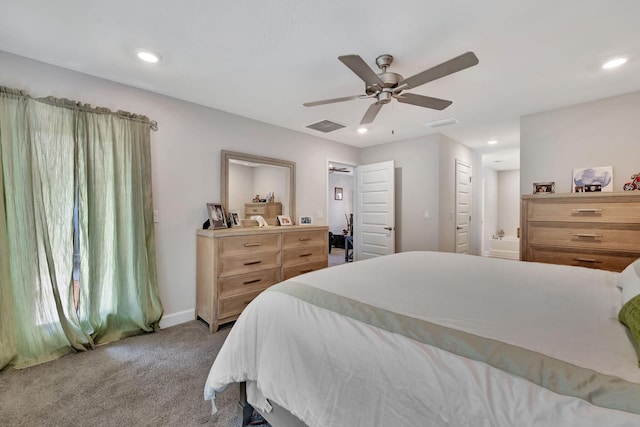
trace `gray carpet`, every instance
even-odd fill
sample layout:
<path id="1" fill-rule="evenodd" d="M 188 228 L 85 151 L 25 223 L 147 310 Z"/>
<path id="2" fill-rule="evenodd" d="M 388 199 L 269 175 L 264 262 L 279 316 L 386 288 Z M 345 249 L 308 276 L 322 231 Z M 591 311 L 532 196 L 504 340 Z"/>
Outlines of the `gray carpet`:
<path id="1" fill-rule="evenodd" d="M 212 417 L 210 402 L 203 400 L 204 384 L 212 363 L 230 330 L 230 325 L 211 335 L 203 322 L 193 321 L 152 333 L 128 338 L 99 347 L 95 350 L 72 354 L 48 363 L 25 369 L 0 372 L 0 426 L 66 426 L 81 425 L 104 426 L 199 426 L 234 427 L 238 424 L 237 409 L 239 389 L 237 385 L 230 386 L 217 400 L 218 413 Z"/>

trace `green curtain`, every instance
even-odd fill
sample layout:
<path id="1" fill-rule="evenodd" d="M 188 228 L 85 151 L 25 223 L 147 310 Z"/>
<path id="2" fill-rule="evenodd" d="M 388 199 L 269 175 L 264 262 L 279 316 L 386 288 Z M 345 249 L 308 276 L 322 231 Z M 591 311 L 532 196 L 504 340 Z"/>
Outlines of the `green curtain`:
<path id="1" fill-rule="evenodd" d="M 52 98 L 35 100 L 18 91 L 0 87 L 0 190 L 3 194 L 0 215 L 0 309 L 0 367 L 20 368 L 44 362 L 73 351 L 91 348 L 98 343 L 157 329 L 162 313 L 157 284 L 152 209 L 149 122 L 143 116 L 92 108 L 71 101 Z M 77 196 L 80 247 L 80 295 L 77 313 L 74 306 L 73 287 L 73 212 Z"/>

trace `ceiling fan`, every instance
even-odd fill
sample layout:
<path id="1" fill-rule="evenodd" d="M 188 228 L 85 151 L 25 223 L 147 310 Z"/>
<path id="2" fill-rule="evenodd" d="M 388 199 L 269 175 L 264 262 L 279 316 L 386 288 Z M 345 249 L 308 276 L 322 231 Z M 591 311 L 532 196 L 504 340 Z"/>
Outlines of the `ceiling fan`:
<path id="1" fill-rule="evenodd" d="M 332 165 L 330 166 L 329 167 L 329 172 L 332 173 L 336 172 L 345 173 L 351 173 L 351 169 L 349 168 L 343 167 L 339 167 L 339 168 Z"/>
<path id="2" fill-rule="evenodd" d="M 365 82 L 365 94 L 304 103 L 304 106 L 309 107 L 358 99 L 375 98 L 376 102 L 372 103 L 359 124 L 363 125 L 372 123 L 383 105 L 389 103 L 394 97 L 399 102 L 438 110 L 442 110 L 451 105 L 452 101 L 409 93 L 403 93 L 404 90 L 410 89 L 465 69 L 478 64 L 479 60 L 473 52 L 468 52 L 450 60 L 405 79 L 399 74 L 387 71 L 393 60 L 393 56 L 388 54 L 379 55 L 376 59 L 376 63 L 382 72 L 378 74 L 366 64 L 359 55 L 349 55 L 341 56 L 337 58 Z"/>

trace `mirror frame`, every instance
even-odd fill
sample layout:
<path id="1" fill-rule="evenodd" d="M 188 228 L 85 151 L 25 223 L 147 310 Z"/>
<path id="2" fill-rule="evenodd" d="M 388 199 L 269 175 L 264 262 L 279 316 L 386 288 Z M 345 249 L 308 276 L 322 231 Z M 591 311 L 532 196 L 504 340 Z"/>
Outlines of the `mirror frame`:
<path id="1" fill-rule="evenodd" d="M 295 184 L 296 180 L 296 176 L 295 172 L 296 166 L 295 162 L 261 156 L 253 155 L 225 150 L 221 150 L 221 198 L 225 210 L 228 210 L 228 197 L 229 193 L 228 182 L 228 167 L 230 159 L 283 167 L 289 169 L 289 186 L 290 190 L 288 215 L 294 223 L 297 223 L 296 212 L 296 189 Z"/>

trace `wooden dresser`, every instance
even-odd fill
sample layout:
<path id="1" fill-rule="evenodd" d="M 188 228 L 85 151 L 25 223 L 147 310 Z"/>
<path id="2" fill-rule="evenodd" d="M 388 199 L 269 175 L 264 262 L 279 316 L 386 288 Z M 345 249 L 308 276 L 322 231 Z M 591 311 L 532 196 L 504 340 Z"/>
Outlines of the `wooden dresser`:
<path id="1" fill-rule="evenodd" d="M 269 286 L 297 275 L 328 267 L 328 226 L 285 226 L 260 228 L 255 227 L 197 231 L 196 316 L 208 322 L 211 332 L 217 331 L 220 324 L 235 320 L 246 306 L 259 294 Z"/>
<path id="2" fill-rule="evenodd" d="M 613 271 L 620 271 L 640 256 L 640 191 L 635 192 L 618 192 L 523 195 L 521 201 L 521 260 L 588 267 Z"/>

